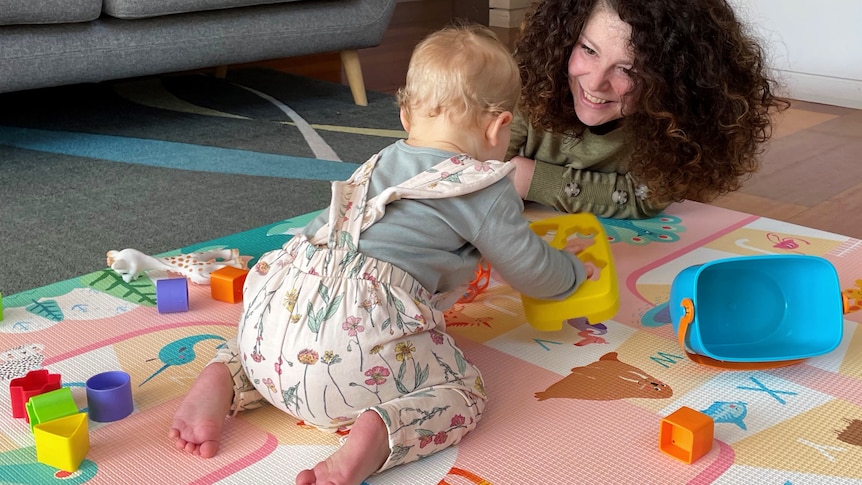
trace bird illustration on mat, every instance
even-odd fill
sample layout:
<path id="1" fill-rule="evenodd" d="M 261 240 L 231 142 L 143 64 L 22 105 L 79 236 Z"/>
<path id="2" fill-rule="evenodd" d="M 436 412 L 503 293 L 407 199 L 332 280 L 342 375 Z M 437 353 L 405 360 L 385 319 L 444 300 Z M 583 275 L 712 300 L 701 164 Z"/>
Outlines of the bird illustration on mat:
<path id="1" fill-rule="evenodd" d="M 194 349 L 194 345 L 202 341 L 209 340 L 217 340 L 226 341 L 223 337 L 211 334 L 201 334 L 187 337 L 177 340 L 166 345 L 159 351 L 158 359 L 162 361 L 164 365 L 140 384 L 139 387 L 143 385 L 168 368 L 172 366 L 177 366 L 187 364 L 195 360 L 196 356 Z M 150 359 L 147 362 L 153 361 L 157 359 Z"/>

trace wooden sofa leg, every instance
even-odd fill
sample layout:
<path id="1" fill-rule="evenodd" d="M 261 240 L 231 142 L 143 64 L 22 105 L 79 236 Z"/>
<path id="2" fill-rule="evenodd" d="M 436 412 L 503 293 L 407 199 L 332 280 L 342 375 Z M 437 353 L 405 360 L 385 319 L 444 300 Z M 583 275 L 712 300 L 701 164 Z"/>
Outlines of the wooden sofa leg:
<path id="1" fill-rule="evenodd" d="M 367 106 L 367 99 L 362 72 L 357 50 L 345 50 L 340 52 L 341 59 L 343 68 L 356 105 L 363 106 Z"/>

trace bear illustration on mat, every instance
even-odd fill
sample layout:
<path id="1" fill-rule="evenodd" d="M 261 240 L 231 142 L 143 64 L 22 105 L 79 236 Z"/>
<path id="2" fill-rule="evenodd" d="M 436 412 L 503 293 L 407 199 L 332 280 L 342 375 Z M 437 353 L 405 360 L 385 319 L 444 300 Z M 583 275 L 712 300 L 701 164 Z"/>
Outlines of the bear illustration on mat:
<path id="1" fill-rule="evenodd" d="M 535 397 L 540 401 L 555 398 L 560 398 L 605 401 L 629 398 L 641 398 L 660 399 L 672 397 L 673 393 L 671 387 L 640 369 L 620 361 L 616 352 L 611 352 L 603 355 L 600 359 L 585 366 L 573 368 L 568 376 L 550 386 L 546 390 L 535 393 Z"/>

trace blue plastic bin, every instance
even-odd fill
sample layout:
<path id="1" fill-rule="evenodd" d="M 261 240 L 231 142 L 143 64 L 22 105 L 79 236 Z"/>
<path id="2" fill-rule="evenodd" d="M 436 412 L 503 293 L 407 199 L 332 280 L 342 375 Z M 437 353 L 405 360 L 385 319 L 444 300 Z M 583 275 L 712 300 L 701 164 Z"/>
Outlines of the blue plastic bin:
<path id="1" fill-rule="evenodd" d="M 675 332 L 679 335 L 681 318 L 685 317 L 687 306 L 691 312 L 685 344 L 692 353 L 727 362 L 764 362 L 803 359 L 827 353 L 835 349 L 842 341 L 844 307 L 836 268 L 822 257 L 799 255 L 763 255 L 726 258 L 687 268 L 678 274 L 671 286 L 670 312 Z"/>

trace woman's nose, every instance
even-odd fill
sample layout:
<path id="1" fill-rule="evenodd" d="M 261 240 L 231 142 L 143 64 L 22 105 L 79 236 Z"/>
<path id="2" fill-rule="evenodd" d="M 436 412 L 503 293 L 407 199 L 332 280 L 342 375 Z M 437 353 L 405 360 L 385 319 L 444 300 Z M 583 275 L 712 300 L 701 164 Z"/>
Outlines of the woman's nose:
<path id="1" fill-rule="evenodd" d="M 587 76 L 587 82 L 583 84 L 587 90 L 592 93 L 603 92 L 609 84 L 608 77 L 603 73 L 598 72 L 594 72 Z"/>

